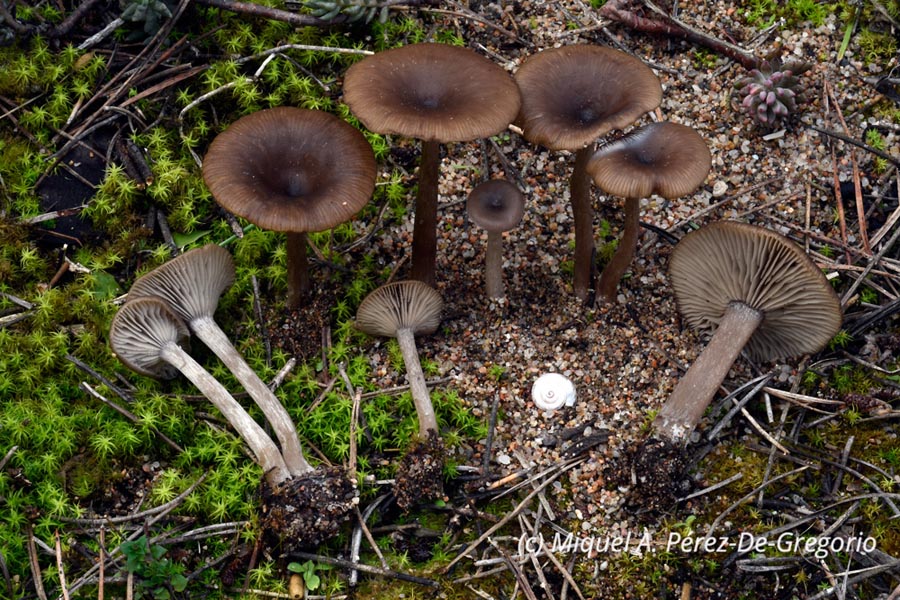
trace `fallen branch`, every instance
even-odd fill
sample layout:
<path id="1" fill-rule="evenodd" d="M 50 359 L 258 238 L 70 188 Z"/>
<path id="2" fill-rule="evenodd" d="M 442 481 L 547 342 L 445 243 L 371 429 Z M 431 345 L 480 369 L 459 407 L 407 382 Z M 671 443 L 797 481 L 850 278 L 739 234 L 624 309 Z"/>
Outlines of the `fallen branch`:
<path id="1" fill-rule="evenodd" d="M 598 10 L 600 16 L 628 27 L 636 31 L 685 39 L 690 42 L 704 46 L 737 62 L 748 70 L 757 68 L 763 60 L 751 52 L 693 28 L 662 10 L 649 0 L 610 0 Z M 656 16 L 650 17 L 641 14 L 646 8 Z"/>

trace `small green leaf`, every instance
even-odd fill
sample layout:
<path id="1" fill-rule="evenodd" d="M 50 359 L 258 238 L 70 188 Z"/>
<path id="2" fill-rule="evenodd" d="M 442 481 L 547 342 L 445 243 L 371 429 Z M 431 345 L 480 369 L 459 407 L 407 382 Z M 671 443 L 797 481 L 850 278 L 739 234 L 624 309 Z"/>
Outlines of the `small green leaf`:
<path id="1" fill-rule="evenodd" d="M 318 575 L 317 576 L 314 572 L 310 572 L 303 575 L 304 580 L 306 584 L 307 589 L 311 591 L 315 591 L 320 585 L 321 581 Z"/>
<path id="2" fill-rule="evenodd" d="M 95 271 L 92 273 L 93 283 L 92 295 L 98 300 L 112 298 L 119 294 L 120 288 L 114 277 L 104 271 Z"/>
<path id="3" fill-rule="evenodd" d="M 212 230 L 199 230 L 191 233 L 187 233 L 173 232 L 172 237 L 176 245 L 181 249 L 190 244 L 195 242 L 205 236 L 209 234 Z"/>

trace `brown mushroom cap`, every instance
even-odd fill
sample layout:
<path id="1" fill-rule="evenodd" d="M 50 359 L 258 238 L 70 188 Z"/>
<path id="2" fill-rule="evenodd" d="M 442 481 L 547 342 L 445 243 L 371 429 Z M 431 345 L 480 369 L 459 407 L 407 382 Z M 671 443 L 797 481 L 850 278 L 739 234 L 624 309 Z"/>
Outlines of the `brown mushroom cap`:
<path id="1" fill-rule="evenodd" d="M 647 125 L 620 139 L 600 147 L 592 156 L 587 165 L 587 170 L 598 187 L 608 194 L 629 198 L 645 198 L 653 194 L 668 198 L 677 198 L 691 193 L 704 182 L 711 165 L 711 157 L 708 147 L 700 135 L 693 128 L 670 122 L 659 122 Z"/>
<path id="2" fill-rule="evenodd" d="M 240 118 L 214 139 L 203 161 L 202 173 L 206 183 L 217 202 L 231 212 L 265 229 L 292 232 L 323 231 L 348 220 L 366 205 L 374 189 L 376 170 L 374 153 L 363 135 L 355 128 L 330 113 L 290 107 L 277 107 L 256 112 Z"/>
<path id="3" fill-rule="evenodd" d="M 649 67 L 637 58 L 607 47 L 590 45 L 574 45 L 544 50 L 527 58 L 514 75 L 522 93 L 522 105 L 518 121 L 523 130 L 525 139 L 553 150 L 577 150 L 612 130 L 624 128 L 659 105 L 662 97 L 662 90 L 658 79 Z"/>
<path id="4" fill-rule="evenodd" d="M 410 329 L 414 335 L 435 333 L 440 324 L 443 301 L 439 293 L 429 285 L 415 280 L 409 280 L 388 283 L 371 292 L 359 305 L 356 318 L 356 328 L 368 334 L 395 338 L 399 329 Z"/>
<path id="5" fill-rule="evenodd" d="M 365 58 L 350 67 L 345 76 L 343 92 L 345 102 L 356 117 L 371 131 L 442 143 L 468 141 L 494 135 L 505 129 L 515 118 L 521 103 L 519 90 L 512 78 L 498 65 L 467 48 L 433 43 L 420 43 L 387 50 Z"/>
<path id="6" fill-rule="evenodd" d="M 494 179 L 483 182 L 472 189 L 467 199 L 467 214 L 479 226 L 490 232 L 498 233 L 507 231 L 514 228 L 520 223 L 524 213 L 524 197 L 519 189 L 509 181 L 502 179 Z"/>
<path id="7" fill-rule="evenodd" d="M 137 279 L 129 290 L 129 299 L 146 296 L 163 298 L 183 320 L 190 321 L 201 316 L 212 316 L 215 312 L 220 297 L 223 291 L 234 282 L 235 269 L 231 253 L 216 244 L 208 244 L 202 247 L 190 250 L 167 262 Z"/>
<path id="8" fill-rule="evenodd" d="M 139 298 L 122 306 L 113 318 L 109 333 L 109 342 L 113 351 L 122 363 L 139 374 L 162 379 L 174 379 L 180 371 L 161 358 L 161 350 L 166 344 L 173 342 L 185 347 L 190 334 L 187 326 L 177 314 L 163 300 L 156 298 Z"/>
<path id="9" fill-rule="evenodd" d="M 799 247 L 775 232 L 747 224 L 726 221 L 712 223 L 685 236 L 677 245 L 671 256 L 669 272 L 679 311 L 690 326 L 701 331 L 715 331 L 729 303 L 740 302 L 762 313 L 763 320 L 745 347 L 752 359 L 765 361 L 820 351 L 839 330 L 842 322 L 840 302 L 823 274 Z"/>

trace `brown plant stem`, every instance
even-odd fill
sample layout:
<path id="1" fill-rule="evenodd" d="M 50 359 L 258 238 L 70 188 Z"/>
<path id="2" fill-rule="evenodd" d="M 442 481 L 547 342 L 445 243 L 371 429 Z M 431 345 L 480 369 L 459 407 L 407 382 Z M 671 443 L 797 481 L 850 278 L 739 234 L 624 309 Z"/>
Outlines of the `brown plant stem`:
<path id="1" fill-rule="evenodd" d="M 610 0 L 598 11 L 600 16 L 619 23 L 640 32 L 681 38 L 708 48 L 739 63 L 748 70 L 757 68 L 761 61 L 754 54 L 735 45 L 695 29 L 666 13 L 649 0 Z M 644 9 L 651 11 L 656 18 L 641 15 Z"/>
<path id="2" fill-rule="evenodd" d="M 575 296 L 582 302 L 586 301 L 589 293 L 593 263 L 594 238 L 593 233 L 593 212 L 590 193 L 591 179 L 586 169 L 587 164 L 594 150 L 594 143 L 587 146 L 577 151 L 571 176 L 569 181 L 574 223 L 575 239 L 574 272 L 573 284 Z"/>
<path id="3" fill-rule="evenodd" d="M 434 286 L 435 280 L 437 212 L 438 190 L 438 180 L 440 161 L 440 143 L 436 141 L 423 141 L 418 178 L 418 189 L 416 199 L 412 249 L 412 262 L 410 278 Z"/>
<path id="4" fill-rule="evenodd" d="M 598 302 L 613 303 L 616 298 L 618 286 L 623 276 L 633 261 L 638 239 L 640 223 L 640 198 L 625 198 L 623 235 L 612 257 L 600 275 L 597 287 L 597 296 Z"/>

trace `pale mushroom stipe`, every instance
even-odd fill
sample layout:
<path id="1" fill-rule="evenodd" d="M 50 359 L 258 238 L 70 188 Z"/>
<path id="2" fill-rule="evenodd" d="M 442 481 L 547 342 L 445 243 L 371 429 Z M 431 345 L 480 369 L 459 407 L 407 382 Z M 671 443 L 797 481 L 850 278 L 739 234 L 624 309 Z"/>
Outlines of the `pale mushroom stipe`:
<path id="1" fill-rule="evenodd" d="M 822 349 L 841 327 L 842 317 L 840 302 L 822 272 L 797 245 L 779 234 L 763 228 L 742 223 L 724 221 L 710 224 L 688 234 L 677 244 L 670 260 L 669 273 L 679 311 L 690 326 L 702 332 L 712 332 L 711 340 L 680 381 L 653 421 L 653 430 L 659 438 L 685 444 L 742 349 L 754 360 L 771 360 L 816 352 Z"/>

